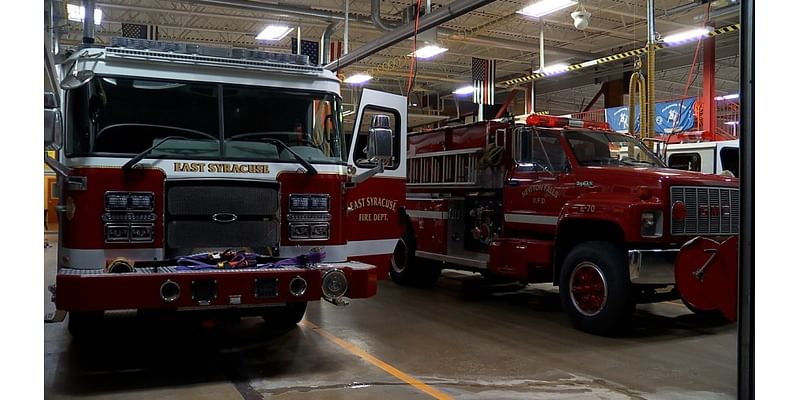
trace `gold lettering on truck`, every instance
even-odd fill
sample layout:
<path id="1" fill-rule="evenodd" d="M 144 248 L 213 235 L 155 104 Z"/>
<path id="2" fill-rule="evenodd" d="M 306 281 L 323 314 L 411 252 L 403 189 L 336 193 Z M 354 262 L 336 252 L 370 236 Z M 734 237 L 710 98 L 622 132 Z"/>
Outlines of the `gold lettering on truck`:
<path id="1" fill-rule="evenodd" d="M 211 173 L 227 173 L 250 174 L 269 174 L 269 164 L 228 163 L 178 162 L 174 162 L 173 167 L 174 172 L 179 172 L 202 173 L 206 172 Z"/>

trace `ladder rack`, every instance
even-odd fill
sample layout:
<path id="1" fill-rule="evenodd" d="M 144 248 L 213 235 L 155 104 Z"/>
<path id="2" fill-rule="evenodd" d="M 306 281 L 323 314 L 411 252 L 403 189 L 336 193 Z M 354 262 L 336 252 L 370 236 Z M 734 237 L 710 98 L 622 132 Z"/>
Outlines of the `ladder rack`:
<path id="1" fill-rule="evenodd" d="M 479 172 L 478 162 L 484 150 L 483 148 L 473 148 L 460 150 L 425 153 L 409 157 L 408 162 L 409 174 L 407 186 L 478 186 Z"/>

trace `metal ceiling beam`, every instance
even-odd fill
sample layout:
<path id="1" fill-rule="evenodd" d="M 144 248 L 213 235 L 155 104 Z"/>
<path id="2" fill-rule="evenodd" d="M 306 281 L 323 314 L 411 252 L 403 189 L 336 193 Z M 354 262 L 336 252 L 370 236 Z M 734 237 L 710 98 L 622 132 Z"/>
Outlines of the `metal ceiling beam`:
<path id="1" fill-rule="evenodd" d="M 412 24 L 407 24 L 393 30 L 378 38 L 374 41 L 366 45 L 352 51 L 341 58 L 332 62 L 325 66 L 325 68 L 334 71 L 340 68 L 354 63 L 372 54 L 413 36 L 415 28 Z M 422 32 L 465 14 L 492 2 L 495 0 L 458 0 L 431 13 L 420 18 L 419 23 L 418 32 Z"/>

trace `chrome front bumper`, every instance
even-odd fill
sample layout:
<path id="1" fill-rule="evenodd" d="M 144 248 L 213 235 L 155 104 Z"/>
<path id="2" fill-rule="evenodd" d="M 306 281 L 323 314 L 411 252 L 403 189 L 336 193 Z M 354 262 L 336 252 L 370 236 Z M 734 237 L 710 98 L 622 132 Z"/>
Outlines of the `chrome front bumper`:
<path id="1" fill-rule="evenodd" d="M 675 284 L 674 270 L 674 266 L 679 250 L 677 249 L 658 249 L 654 250 L 628 250 L 629 270 L 631 283 L 638 284 Z"/>

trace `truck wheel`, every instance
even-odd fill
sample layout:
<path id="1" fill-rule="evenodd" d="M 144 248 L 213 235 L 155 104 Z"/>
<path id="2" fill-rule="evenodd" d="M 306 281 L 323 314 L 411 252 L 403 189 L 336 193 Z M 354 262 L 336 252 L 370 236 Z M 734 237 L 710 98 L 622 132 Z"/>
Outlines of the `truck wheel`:
<path id="1" fill-rule="evenodd" d="M 602 335 L 607 335 L 616 333 L 626 326 L 635 308 L 632 298 L 625 257 L 620 249 L 608 242 L 593 241 L 580 244 L 570 251 L 562 266 L 559 291 L 563 306 L 575 327 L 586 332 Z"/>
<path id="2" fill-rule="evenodd" d="M 274 326 L 283 327 L 291 327 L 296 325 L 303 319 L 307 306 L 307 302 L 290 302 L 285 305 L 277 307 L 270 307 L 262 314 L 262 318 L 268 323 Z"/>
<path id="3" fill-rule="evenodd" d="M 394 250 L 391 260 L 390 276 L 394 282 L 402 285 L 413 286 L 420 286 L 424 287 L 431 286 L 437 281 L 441 273 L 441 268 L 433 266 L 415 256 L 416 244 L 412 233 L 407 230 L 398 242 Z"/>
<path id="4" fill-rule="evenodd" d="M 69 312 L 67 324 L 67 328 L 71 336 L 77 340 L 82 340 L 91 338 L 95 336 L 99 336 L 98 330 L 100 329 L 103 318 L 103 311 L 99 312 Z"/>

